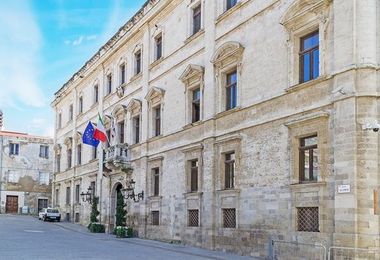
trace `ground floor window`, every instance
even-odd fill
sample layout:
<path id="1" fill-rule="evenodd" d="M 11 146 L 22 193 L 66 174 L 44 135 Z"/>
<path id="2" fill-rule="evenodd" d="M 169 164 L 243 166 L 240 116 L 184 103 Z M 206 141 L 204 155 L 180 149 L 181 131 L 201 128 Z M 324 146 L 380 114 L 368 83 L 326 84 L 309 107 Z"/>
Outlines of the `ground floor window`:
<path id="1" fill-rule="evenodd" d="M 153 211 L 151 212 L 152 220 L 152 225 L 159 225 L 159 211 Z"/>
<path id="2" fill-rule="evenodd" d="M 315 232 L 319 232 L 319 208 L 317 207 L 298 207 L 297 210 L 297 231 Z"/>
<path id="3" fill-rule="evenodd" d="M 223 209 L 223 227 L 226 228 L 236 228 L 236 209 L 234 208 L 229 208 L 227 209 Z"/>
<path id="4" fill-rule="evenodd" d="M 199 225 L 199 210 L 197 209 L 193 210 L 188 210 L 188 226 L 191 227 L 198 227 Z"/>

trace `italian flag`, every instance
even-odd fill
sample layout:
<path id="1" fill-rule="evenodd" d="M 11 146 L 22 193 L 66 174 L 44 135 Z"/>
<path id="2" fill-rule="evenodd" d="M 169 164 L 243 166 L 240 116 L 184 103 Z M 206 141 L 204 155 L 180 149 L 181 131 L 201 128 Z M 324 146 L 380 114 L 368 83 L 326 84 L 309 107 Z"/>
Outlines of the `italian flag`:
<path id="1" fill-rule="evenodd" d="M 103 121 L 99 113 L 98 114 L 98 120 L 97 125 L 94 132 L 93 138 L 102 142 L 107 142 L 107 138 L 108 139 L 106 134 L 106 130 L 105 130 Z"/>

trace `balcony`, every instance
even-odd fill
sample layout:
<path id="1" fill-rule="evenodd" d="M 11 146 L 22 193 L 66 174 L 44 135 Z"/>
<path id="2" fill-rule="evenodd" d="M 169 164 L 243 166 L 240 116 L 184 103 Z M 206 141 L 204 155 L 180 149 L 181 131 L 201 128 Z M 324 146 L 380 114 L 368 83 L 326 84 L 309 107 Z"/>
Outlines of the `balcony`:
<path id="1" fill-rule="evenodd" d="M 109 169 L 110 170 L 119 170 L 128 172 L 128 171 L 132 170 L 128 151 L 128 145 L 126 144 L 119 144 L 108 147 L 105 151 L 105 157 L 104 159 L 105 167 Z"/>

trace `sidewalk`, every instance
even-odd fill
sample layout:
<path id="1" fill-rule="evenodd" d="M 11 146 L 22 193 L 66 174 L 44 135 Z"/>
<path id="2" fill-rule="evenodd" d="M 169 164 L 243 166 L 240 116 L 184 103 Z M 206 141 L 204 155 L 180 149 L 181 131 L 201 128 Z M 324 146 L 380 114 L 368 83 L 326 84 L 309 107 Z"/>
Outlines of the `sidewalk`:
<path id="1" fill-rule="evenodd" d="M 89 232 L 87 228 L 81 225 L 67 222 L 62 222 L 54 224 L 64 229 L 90 236 L 96 236 L 100 239 L 104 241 L 117 241 L 121 243 L 126 243 L 133 244 L 137 246 L 153 248 L 167 251 L 172 252 L 179 253 L 191 256 L 204 258 L 209 259 L 233 260 L 244 259 L 262 259 L 260 258 L 255 258 L 244 256 L 240 256 L 219 251 L 214 251 L 195 247 L 180 245 L 182 244 L 172 244 L 159 241 L 145 239 L 135 238 L 129 238 L 121 239 L 111 234 L 97 234 Z"/>

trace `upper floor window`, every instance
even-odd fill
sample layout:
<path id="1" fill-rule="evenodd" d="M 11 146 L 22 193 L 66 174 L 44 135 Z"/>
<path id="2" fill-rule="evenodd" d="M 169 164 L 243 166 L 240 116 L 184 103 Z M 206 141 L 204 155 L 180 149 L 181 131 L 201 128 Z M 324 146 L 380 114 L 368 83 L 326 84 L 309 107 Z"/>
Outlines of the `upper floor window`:
<path id="1" fill-rule="evenodd" d="M 226 75 L 226 110 L 229 110 L 235 108 L 237 105 L 237 71 L 235 70 Z"/>
<path id="2" fill-rule="evenodd" d="M 161 58 L 162 56 L 162 36 L 161 34 L 159 35 L 155 38 L 155 60 L 157 60 Z"/>
<path id="3" fill-rule="evenodd" d="M 237 4 L 237 0 L 226 0 L 226 10 L 228 10 L 235 6 Z"/>
<path id="4" fill-rule="evenodd" d="M 58 115 L 58 128 L 59 130 L 62 126 L 62 115 L 60 112 Z"/>
<path id="5" fill-rule="evenodd" d="M 200 119 L 200 88 L 198 88 L 192 91 L 192 121 L 193 123 L 199 121 Z"/>
<path id="6" fill-rule="evenodd" d="M 124 132 L 125 126 L 124 121 L 120 121 L 122 122 L 118 122 L 118 127 L 119 141 L 120 143 L 124 143 L 125 139 L 125 136 Z"/>
<path id="7" fill-rule="evenodd" d="M 318 154 L 317 140 L 317 136 L 312 136 L 306 137 L 300 139 L 299 154 L 299 174 L 300 182 L 308 182 L 317 181 L 319 173 Z"/>
<path id="8" fill-rule="evenodd" d="M 45 145 L 40 145 L 40 150 L 39 157 L 44 158 L 48 158 L 49 156 L 49 146 Z"/>
<path id="9" fill-rule="evenodd" d="M 97 147 L 92 147 L 92 159 L 96 159 L 97 157 Z"/>
<path id="10" fill-rule="evenodd" d="M 133 140 L 135 144 L 139 143 L 140 141 L 140 116 L 137 116 L 133 118 L 133 136 L 134 140 Z"/>
<path id="11" fill-rule="evenodd" d="M 78 183 L 75 188 L 75 202 L 78 204 L 80 201 L 80 186 Z"/>
<path id="12" fill-rule="evenodd" d="M 153 109 L 154 121 L 154 136 L 159 136 L 161 133 L 161 104 Z"/>
<path id="13" fill-rule="evenodd" d="M 97 103 L 99 100 L 99 89 L 98 85 L 95 85 L 94 88 L 94 103 Z"/>
<path id="14" fill-rule="evenodd" d="M 72 166 L 72 151 L 73 150 L 69 149 L 67 151 L 67 167 L 69 170 Z"/>
<path id="15" fill-rule="evenodd" d="M 158 166 L 157 168 L 153 168 L 152 171 L 153 177 L 152 175 L 153 181 L 153 196 L 158 196 L 159 194 L 160 184 L 159 186 L 160 178 L 160 174 Z"/>
<path id="16" fill-rule="evenodd" d="M 9 154 L 12 155 L 19 155 L 19 144 L 14 143 L 10 143 L 9 146 Z"/>
<path id="17" fill-rule="evenodd" d="M 73 120 L 73 104 L 71 104 L 69 108 L 69 121 Z"/>
<path id="18" fill-rule="evenodd" d="M 134 56 L 135 56 L 135 73 L 136 75 L 140 73 L 141 71 L 141 50 L 140 50 L 136 52 Z"/>
<path id="19" fill-rule="evenodd" d="M 77 165 L 81 165 L 82 161 L 82 148 L 81 144 L 78 144 L 77 147 Z"/>
<path id="20" fill-rule="evenodd" d="M 198 191 L 198 160 L 196 159 L 190 161 L 190 190 L 191 192 L 195 192 Z"/>
<path id="21" fill-rule="evenodd" d="M 61 156 L 59 153 L 56 157 L 56 171 L 59 172 L 61 171 L 61 166 L 60 168 L 61 162 Z"/>
<path id="22" fill-rule="evenodd" d="M 316 31 L 312 33 L 305 36 L 300 39 L 300 83 L 301 83 L 317 78 L 319 75 L 319 33 L 320 32 Z"/>
<path id="23" fill-rule="evenodd" d="M 194 8 L 193 7 L 192 22 L 192 33 L 195 34 L 201 30 L 201 4 L 199 4 L 199 5 Z"/>
<path id="24" fill-rule="evenodd" d="M 81 97 L 83 96 L 79 97 L 79 100 L 78 104 L 79 102 L 78 106 L 78 110 L 79 114 L 82 113 L 83 113 L 83 97 Z"/>
<path id="25" fill-rule="evenodd" d="M 123 63 L 119 66 L 120 74 L 120 84 L 124 84 L 126 81 L 126 67 L 125 63 Z"/>
<path id="26" fill-rule="evenodd" d="M 49 185 L 49 173 L 47 172 L 39 172 L 39 178 L 38 178 L 40 186 L 41 185 Z"/>
<path id="27" fill-rule="evenodd" d="M 69 205 L 70 204 L 71 196 L 71 191 L 70 187 L 66 187 L 66 205 Z"/>
<path id="28" fill-rule="evenodd" d="M 224 188 L 226 189 L 230 189 L 234 188 L 235 169 L 235 152 L 225 153 L 225 179 L 224 177 L 225 183 Z"/>
<path id="29" fill-rule="evenodd" d="M 107 77 L 107 95 L 110 94 L 111 94 L 112 90 L 112 74 L 108 74 Z"/>

